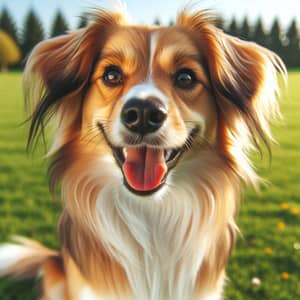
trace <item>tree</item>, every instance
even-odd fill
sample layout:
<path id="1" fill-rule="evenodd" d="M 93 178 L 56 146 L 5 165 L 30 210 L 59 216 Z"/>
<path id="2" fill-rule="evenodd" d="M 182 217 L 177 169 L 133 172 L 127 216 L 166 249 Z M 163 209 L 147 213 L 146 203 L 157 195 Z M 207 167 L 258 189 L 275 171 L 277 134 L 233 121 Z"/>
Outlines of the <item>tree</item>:
<path id="1" fill-rule="evenodd" d="M 300 59 L 299 38 L 299 33 L 298 31 L 296 19 L 293 19 L 288 29 L 286 34 L 287 42 L 286 50 L 285 51 L 286 55 L 286 59 L 285 59 L 288 66 L 289 67 L 300 67 Z"/>
<path id="2" fill-rule="evenodd" d="M 52 25 L 50 36 L 53 37 L 60 35 L 65 34 L 68 29 L 68 25 L 62 13 L 58 10 L 54 18 L 54 21 Z"/>
<path id="3" fill-rule="evenodd" d="M 8 10 L 4 7 L 0 15 L 0 29 L 2 30 L 11 36 L 12 39 L 18 44 L 19 44 L 18 42 L 17 31 L 15 23 L 12 18 Z"/>
<path id="4" fill-rule="evenodd" d="M 263 46 L 267 46 L 267 37 L 264 28 L 263 23 L 261 17 L 259 17 L 254 27 L 253 38 L 254 41 L 259 44 Z"/>
<path id="5" fill-rule="evenodd" d="M 268 38 L 267 46 L 276 53 L 281 56 L 283 53 L 282 34 L 280 24 L 278 18 L 275 18 L 271 27 L 271 29 Z"/>
<path id="6" fill-rule="evenodd" d="M 219 28 L 224 30 L 225 29 L 224 22 L 225 24 L 224 20 L 221 15 L 217 15 L 215 21 L 215 25 Z"/>
<path id="7" fill-rule="evenodd" d="M 156 18 L 155 19 L 153 24 L 157 26 L 161 25 L 161 22 L 159 18 L 158 17 Z"/>
<path id="8" fill-rule="evenodd" d="M 26 16 L 23 28 L 22 40 L 21 47 L 22 52 L 22 56 L 24 59 L 28 55 L 35 45 L 44 39 L 44 31 L 41 23 L 38 17 L 34 11 L 35 10 L 31 9 Z"/>
<path id="9" fill-rule="evenodd" d="M 175 24 L 174 20 L 172 18 L 169 22 L 169 26 L 174 26 Z"/>
<path id="10" fill-rule="evenodd" d="M 235 17 L 233 17 L 227 29 L 227 31 L 230 35 L 237 36 L 239 35 L 239 31 L 237 22 Z"/>
<path id="11" fill-rule="evenodd" d="M 244 40 L 251 40 L 251 31 L 247 16 L 246 15 L 242 23 L 239 34 L 239 37 Z"/>
<path id="12" fill-rule="evenodd" d="M 79 21 L 79 22 L 77 27 L 78 29 L 86 27 L 88 24 L 88 17 L 85 15 L 81 15 Z"/>
<path id="13" fill-rule="evenodd" d="M 287 33 L 286 35 L 288 40 L 288 44 L 296 49 L 299 49 L 299 36 L 296 19 L 293 19 L 287 31 Z"/>
<path id="14" fill-rule="evenodd" d="M 20 50 L 18 46 L 11 36 L 5 32 L 1 30 L 0 31 L 0 66 L 2 71 L 6 71 L 8 69 L 8 65 L 12 64 L 16 64 L 20 59 L 21 55 Z"/>

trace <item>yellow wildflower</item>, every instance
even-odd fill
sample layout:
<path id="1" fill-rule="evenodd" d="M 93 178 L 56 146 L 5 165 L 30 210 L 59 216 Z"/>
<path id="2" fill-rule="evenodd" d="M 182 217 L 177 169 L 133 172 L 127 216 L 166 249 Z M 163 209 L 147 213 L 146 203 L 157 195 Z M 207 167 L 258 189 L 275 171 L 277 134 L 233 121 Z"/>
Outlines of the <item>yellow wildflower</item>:
<path id="1" fill-rule="evenodd" d="M 298 215 L 299 213 L 299 209 L 297 208 L 291 208 L 290 212 L 291 212 L 292 215 Z"/>
<path id="2" fill-rule="evenodd" d="M 288 280 L 289 278 L 289 274 L 287 272 L 283 272 L 281 275 L 281 278 L 284 280 Z"/>
<path id="3" fill-rule="evenodd" d="M 266 247 L 264 250 L 265 253 L 269 255 L 272 254 L 273 250 L 269 247 Z"/>
<path id="4" fill-rule="evenodd" d="M 281 210 L 288 210 L 289 208 L 289 204 L 287 203 L 281 203 L 280 208 L 281 206 Z"/>
<path id="5" fill-rule="evenodd" d="M 286 224 L 285 223 L 281 221 L 282 222 L 278 222 L 277 226 L 279 230 L 284 230 L 286 226 Z"/>

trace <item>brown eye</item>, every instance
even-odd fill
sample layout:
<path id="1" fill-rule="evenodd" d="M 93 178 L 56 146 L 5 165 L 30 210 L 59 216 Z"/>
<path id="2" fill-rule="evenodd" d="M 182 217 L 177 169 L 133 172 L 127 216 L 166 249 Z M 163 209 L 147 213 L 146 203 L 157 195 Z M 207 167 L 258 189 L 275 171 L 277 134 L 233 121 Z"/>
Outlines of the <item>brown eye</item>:
<path id="1" fill-rule="evenodd" d="M 102 77 L 101 77 L 104 84 L 110 87 L 115 87 L 120 85 L 123 84 L 124 80 L 124 76 L 122 70 L 117 66 L 108 66 L 105 70 Z"/>
<path id="2" fill-rule="evenodd" d="M 184 89 L 192 89 L 198 81 L 197 80 L 195 74 L 192 70 L 187 68 L 185 68 L 178 70 L 173 77 L 174 85 L 179 88 Z"/>

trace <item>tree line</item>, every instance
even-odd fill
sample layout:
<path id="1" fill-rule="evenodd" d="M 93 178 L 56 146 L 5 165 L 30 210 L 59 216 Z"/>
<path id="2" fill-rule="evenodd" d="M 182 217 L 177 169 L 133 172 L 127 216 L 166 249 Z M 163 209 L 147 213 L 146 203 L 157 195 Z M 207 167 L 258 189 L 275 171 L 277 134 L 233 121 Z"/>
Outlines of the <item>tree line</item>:
<path id="1" fill-rule="evenodd" d="M 265 29 L 262 18 L 258 18 L 255 24 L 250 24 L 246 16 L 240 24 L 234 17 L 226 28 L 225 28 L 221 19 L 220 24 L 222 26 L 224 31 L 232 35 L 240 38 L 246 40 L 253 41 L 259 44 L 272 50 L 280 56 L 286 64 L 288 68 L 300 68 L 300 38 L 298 29 L 296 19 L 292 19 L 289 25 L 285 31 L 281 26 L 278 18 L 275 18 L 269 30 Z"/>
<path id="2" fill-rule="evenodd" d="M 221 17 L 217 21 L 217 25 L 227 33 L 245 40 L 253 41 L 274 51 L 281 57 L 289 68 L 300 68 L 300 39 L 296 19 L 291 20 L 289 26 L 285 29 L 282 28 L 278 18 L 274 19 L 270 30 L 265 29 L 262 18 L 258 18 L 255 24 L 251 24 L 246 16 L 242 22 L 238 22 L 234 16 L 227 25 Z M 17 30 L 16 24 L 7 8 L 3 7 L 0 13 L 0 30 L 8 34 L 20 49 L 22 61 L 24 62 L 29 53 L 36 44 L 46 38 L 53 37 L 63 34 L 70 29 L 69 25 L 62 12 L 58 10 L 55 15 L 52 22 L 49 35 L 47 35 L 40 19 L 34 9 L 30 9 L 25 17 L 21 30 Z M 88 21 L 86 17 L 82 16 L 77 25 L 77 29 L 86 26 Z M 153 24 L 159 25 L 160 21 L 157 17 Z M 23 62 L 16 67 L 23 67 Z M 174 25 L 173 21 L 168 25 Z"/>

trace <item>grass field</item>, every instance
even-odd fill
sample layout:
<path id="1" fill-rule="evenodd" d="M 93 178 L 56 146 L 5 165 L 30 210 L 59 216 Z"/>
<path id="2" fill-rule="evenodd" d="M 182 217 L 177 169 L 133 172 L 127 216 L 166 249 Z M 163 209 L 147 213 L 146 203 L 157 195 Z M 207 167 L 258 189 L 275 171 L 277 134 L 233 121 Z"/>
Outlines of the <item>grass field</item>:
<path id="1" fill-rule="evenodd" d="M 273 147 L 273 157 L 271 167 L 266 157 L 263 161 L 256 157 L 259 174 L 271 182 L 270 186 L 262 187 L 259 196 L 253 191 L 246 191 L 238 222 L 244 237 L 239 239 L 228 269 L 229 278 L 225 292 L 225 299 L 232 300 L 295 300 L 300 299 L 300 73 L 292 72 L 289 76 L 289 87 L 282 100 L 282 108 L 285 119 L 285 125 L 274 128 L 275 134 L 281 145 Z M 47 188 L 46 170 L 47 162 L 42 159 L 42 153 L 36 153 L 34 157 L 25 153 L 26 126 L 18 126 L 24 119 L 21 86 L 21 75 L 17 73 L 11 74 L 0 74 L 0 232 L 0 241 L 6 241 L 11 235 L 16 234 L 33 237 L 51 247 L 57 247 L 56 232 L 56 225 L 60 208 L 60 203 L 52 201 Z M 33 300 L 37 298 L 38 289 L 34 281 L 24 281 L 17 284 L 10 280 L 0 279 L 0 300 Z M 257 276 L 261 281 L 261 286 L 252 285 L 251 280 Z"/>

